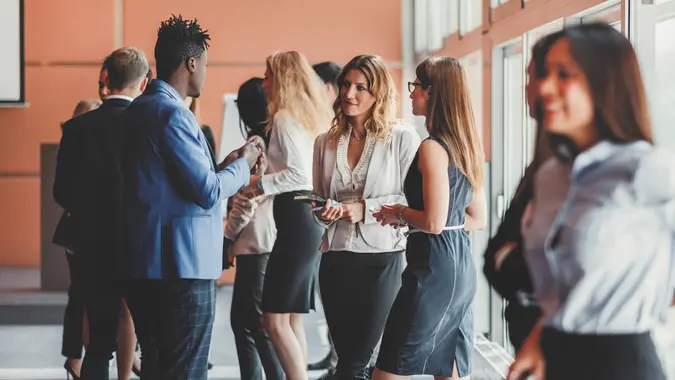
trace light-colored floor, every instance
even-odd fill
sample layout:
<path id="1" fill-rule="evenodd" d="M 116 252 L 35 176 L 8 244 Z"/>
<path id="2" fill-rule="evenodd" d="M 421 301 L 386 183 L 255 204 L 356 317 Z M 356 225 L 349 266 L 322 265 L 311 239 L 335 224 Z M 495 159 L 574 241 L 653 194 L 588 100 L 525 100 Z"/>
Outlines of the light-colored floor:
<path id="1" fill-rule="evenodd" d="M 64 292 L 39 292 L 39 272 L 32 270 L 10 270 L 0 268 L 0 380 L 46 380 L 65 379 L 65 372 L 62 368 L 64 360 L 60 355 L 62 327 L 59 323 L 66 297 Z M 232 291 L 232 287 L 226 286 L 218 289 L 214 329 L 212 343 L 211 361 L 216 366 L 209 374 L 209 379 L 239 379 L 238 363 L 229 319 Z M 502 378 L 498 373 L 503 372 L 503 366 L 489 364 L 501 355 L 491 347 L 489 343 L 483 341 L 478 343 L 474 356 L 474 367 L 473 380 L 498 380 Z M 320 360 L 328 351 L 322 327 L 323 312 L 320 308 L 306 317 L 305 321 L 309 350 L 309 361 Z M 310 372 L 310 378 L 318 378 L 322 372 Z M 111 379 L 116 378 L 115 370 L 111 367 Z M 431 379 L 431 377 L 421 376 L 415 379 Z M 35 319 L 36 323 L 29 322 Z"/>

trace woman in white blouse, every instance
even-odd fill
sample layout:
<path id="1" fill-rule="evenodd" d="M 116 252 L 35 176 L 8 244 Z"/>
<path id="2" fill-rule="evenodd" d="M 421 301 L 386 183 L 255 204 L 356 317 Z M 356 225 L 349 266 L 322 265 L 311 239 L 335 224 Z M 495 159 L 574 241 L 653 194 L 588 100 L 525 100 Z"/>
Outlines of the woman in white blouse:
<path id="1" fill-rule="evenodd" d="M 331 129 L 317 138 L 314 147 L 314 191 L 328 200 L 325 206 L 315 212 L 316 221 L 326 229 L 321 247 L 322 255 L 319 277 L 321 294 L 327 321 L 338 356 L 336 379 L 367 379 L 366 370 L 372 352 L 381 336 L 390 309 L 400 286 L 400 276 L 403 266 L 403 252 L 406 240 L 403 231 L 389 226 L 382 228 L 371 213 L 385 203 L 404 203 L 403 181 L 420 142 L 419 136 L 413 128 L 391 120 L 395 112 L 394 94 L 394 82 L 381 58 L 373 55 L 362 55 L 354 58 L 343 68 L 337 80 L 339 93 L 334 105 L 335 116 Z"/>
<path id="2" fill-rule="evenodd" d="M 271 134 L 268 149 L 268 171 L 261 179 L 243 191 L 251 197 L 262 195 L 275 195 L 273 203 L 273 215 L 277 230 L 276 239 L 267 266 L 263 288 L 262 301 L 263 320 L 288 380 L 306 380 L 307 346 L 303 326 L 302 315 L 314 308 L 315 280 L 320 258 L 319 248 L 323 231 L 313 220 L 310 205 L 294 199 L 298 192 L 312 192 L 312 146 L 317 135 L 327 129 L 333 114 L 321 82 L 304 56 L 294 51 L 275 53 L 267 59 L 265 77 L 262 85 L 268 96 Z"/>

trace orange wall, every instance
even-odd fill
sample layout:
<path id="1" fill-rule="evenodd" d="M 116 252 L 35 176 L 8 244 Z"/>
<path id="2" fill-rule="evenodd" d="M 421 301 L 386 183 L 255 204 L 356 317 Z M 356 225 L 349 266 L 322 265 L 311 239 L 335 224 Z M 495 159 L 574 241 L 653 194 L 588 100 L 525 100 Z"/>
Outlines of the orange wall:
<path id="1" fill-rule="evenodd" d="M 76 103 L 83 98 L 96 98 L 98 73 L 102 59 L 119 45 L 133 45 L 141 47 L 151 59 L 157 29 L 160 22 L 173 14 L 182 13 L 185 18 L 197 18 L 202 26 L 209 29 L 212 38 L 206 87 L 200 103 L 203 122 L 211 126 L 219 140 L 222 109 L 222 93 L 235 92 L 239 84 L 253 75 L 262 76 L 264 69 L 264 58 L 274 51 L 292 49 L 303 52 L 313 62 L 332 60 L 343 63 L 359 53 L 373 53 L 381 55 L 390 65 L 396 81 L 401 82 L 401 0 L 344 0 L 340 2 L 307 2 L 303 0 L 248 0 L 244 1 L 198 0 L 188 2 L 179 0 L 25 0 L 26 96 L 31 107 L 23 109 L 0 109 L 0 248 L 0 266 L 40 266 L 39 144 L 59 142 L 60 134 L 59 123 L 68 119 Z"/>

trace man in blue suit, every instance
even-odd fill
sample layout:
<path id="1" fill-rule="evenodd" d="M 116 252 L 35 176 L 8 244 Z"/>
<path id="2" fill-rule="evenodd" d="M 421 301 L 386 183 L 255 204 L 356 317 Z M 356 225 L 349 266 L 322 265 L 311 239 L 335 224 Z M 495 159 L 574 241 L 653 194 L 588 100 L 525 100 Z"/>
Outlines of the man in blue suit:
<path id="1" fill-rule="evenodd" d="M 258 148 L 249 144 L 229 155 L 226 161 L 214 167 L 206 140 L 194 115 L 182 102 L 187 96 L 198 97 L 204 85 L 207 62 L 208 34 L 195 22 L 174 16 L 160 25 L 155 50 L 157 78 L 150 83 L 144 93 L 127 108 L 121 121 L 120 154 L 124 247 L 120 250 L 117 270 L 124 281 L 125 292 L 142 351 L 142 380 L 206 379 L 208 356 L 215 309 L 214 282 L 222 272 L 223 218 L 221 200 L 233 195 L 251 182 L 250 172 L 260 155 Z"/>

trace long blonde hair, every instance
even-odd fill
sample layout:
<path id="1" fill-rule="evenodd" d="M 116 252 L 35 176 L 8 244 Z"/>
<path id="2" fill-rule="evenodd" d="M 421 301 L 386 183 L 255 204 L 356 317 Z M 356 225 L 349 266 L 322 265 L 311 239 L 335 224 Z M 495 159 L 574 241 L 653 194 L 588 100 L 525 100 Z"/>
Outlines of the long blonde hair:
<path id="1" fill-rule="evenodd" d="M 431 87 L 426 116 L 426 127 L 429 134 L 441 140 L 447 144 L 452 162 L 462 174 L 466 176 L 474 190 L 482 186 L 483 179 L 484 150 L 475 123 L 473 110 L 464 70 L 456 59 L 448 57 L 430 57 L 418 65 L 416 71 L 417 76 L 420 80 L 423 89 Z"/>
<path id="2" fill-rule="evenodd" d="M 352 70 L 360 70 L 366 78 L 367 84 L 367 91 L 375 97 L 375 102 L 369 111 L 368 118 L 364 124 L 368 134 L 378 139 L 388 139 L 391 129 L 391 121 L 394 116 L 395 108 L 395 86 L 394 81 L 384 62 L 378 55 L 360 55 L 353 58 L 341 71 L 337 79 L 338 90 L 341 90 L 347 73 Z M 340 136 L 348 133 L 349 127 L 348 118 L 342 110 L 342 98 L 340 92 L 334 103 L 333 108 L 335 115 L 329 133 L 329 138 L 334 141 L 338 140 Z"/>
<path id="3" fill-rule="evenodd" d="M 329 128 L 333 113 L 329 106 L 329 100 L 322 83 L 304 56 L 296 51 L 288 51 L 275 53 L 267 58 L 266 62 L 267 68 L 272 74 L 273 91 L 268 93 L 269 111 L 269 120 L 273 121 L 276 113 L 282 110 L 286 112 L 301 125 L 315 136 L 325 131 Z M 270 121 L 268 129 L 273 125 Z"/>

